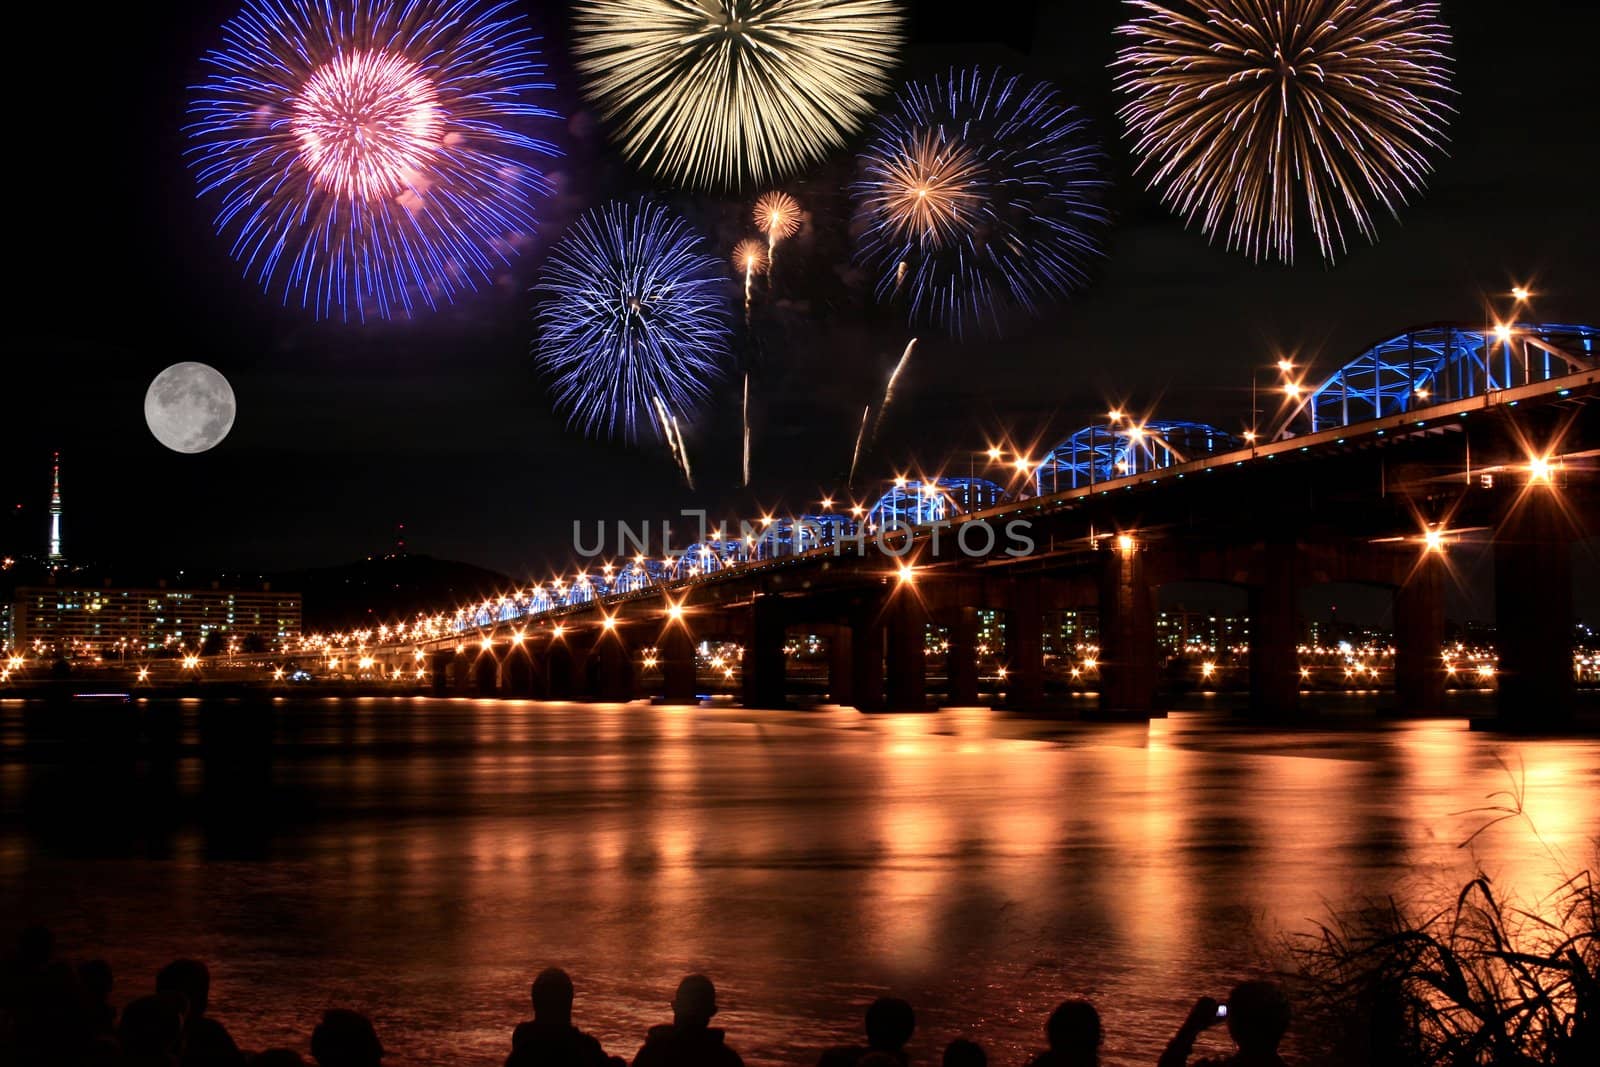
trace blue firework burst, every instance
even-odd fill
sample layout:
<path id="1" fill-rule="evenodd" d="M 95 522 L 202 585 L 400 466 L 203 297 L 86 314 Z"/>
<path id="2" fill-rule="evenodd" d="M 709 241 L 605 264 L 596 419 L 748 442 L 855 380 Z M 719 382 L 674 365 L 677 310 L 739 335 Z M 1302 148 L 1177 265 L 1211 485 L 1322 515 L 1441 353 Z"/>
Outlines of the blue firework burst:
<path id="1" fill-rule="evenodd" d="M 859 161 L 859 176 L 852 188 L 858 216 L 858 258 L 875 273 L 879 299 L 905 301 L 912 323 L 929 323 L 958 335 L 974 327 L 999 328 L 1004 309 L 1012 306 L 1034 314 L 1039 306 L 1086 284 L 1088 264 L 1099 255 L 1105 225 L 1103 152 L 1088 134 L 1086 120 L 1049 85 L 996 71 L 972 68 L 908 85 L 875 129 Z"/>
<path id="2" fill-rule="evenodd" d="M 535 225 L 530 202 L 549 191 L 537 161 L 558 152 L 529 131 L 550 112 L 535 102 L 548 89 L 530 26 L 511 4 L 471 0 L 246 0 L 243 9 L 222 27 L 223 45 L 203 57 L 208 73 L 188 103 L 188 158 L 205 198 L 219 202 L 214 224 L 247 274 L 269 292 L 322 318 L 408 315 L 422 307 L 432 309 L 496 275 Z"/>
<path id="3" fill-rule="evenodd" d="M 703 407 L 715 382 L 724 375 L 729 339 L 729 289 L 720 258 L 713 258 L 686 221 L 659 204 L 614 202 L 583 214 L 551 252 L 533 292 L 538 293 L 536 360 L 552 381 L 557 408 L 588 435 L 636 439 L 641 418 L 672 443 L 674 419 L 690 417 Z"/>

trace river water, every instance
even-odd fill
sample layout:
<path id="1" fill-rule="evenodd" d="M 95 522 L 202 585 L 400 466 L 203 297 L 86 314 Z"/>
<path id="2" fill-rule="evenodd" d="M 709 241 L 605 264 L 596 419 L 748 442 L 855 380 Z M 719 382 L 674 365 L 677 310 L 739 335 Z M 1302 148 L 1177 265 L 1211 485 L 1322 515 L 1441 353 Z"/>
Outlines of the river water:
<path id="1" fill-rule="evenodd" d="M 788 712 L 375 698 L 278 704 L 272 745 L 200 745 L 197 705 L 178 705 L 176 743 L 149 760 L 116 753 L 85 762 L 22 747 L 22 704 L 0 703 L 0 934 L 27 920 L 53 925 L 64 955 L 106 957 L 117 975 L 116 1002 L 147 991 L 158 966 L 179 954 L 210 961 L 213 1009 L 246 1048 L 300 1047 L 324 1008 L 340 1004 L 370 1013 L 396 1064 L 499 1064 L 539 968 L 564 965 L 578 983 L 577 1021 L 629 1059 L 684 973 L 700 969 L 717 980 L 729 1041 L 752 1063 L 814 1063 L 818 1048 L 851 1038 L 867 1001 L 890 990 L 917 1006 L 917 1059 L 935 1063 L 945 1042 L 966 1033 L 988 1046 L 993 1064 L 1020 1063 L 1054 1004 L 1070 994 L 1092 997 L 1106 1022 L 1108 1064 L 1150 1063 L 1194 997 L 1268 971 L 1282 959 L 1282 940 L 1328 912 L 1379 893 L 1444 893 L 1479 866 L 1530 900 L 1590 861 L 1600 826 L 1600 740 L 1519 740 L 1469 731 L 1460 719 L 1378 724 L 1370 718 L 1292 730 L 1243 727 L 1212 711 L 1178 713 L 1145 726 L 1059 723 L 976 709 L 870 717 L 846 709 Z M 1516 784 L 1528 819 L 1502 823 L 1458 848 L 1490 816 L 1466 812 Z"/>

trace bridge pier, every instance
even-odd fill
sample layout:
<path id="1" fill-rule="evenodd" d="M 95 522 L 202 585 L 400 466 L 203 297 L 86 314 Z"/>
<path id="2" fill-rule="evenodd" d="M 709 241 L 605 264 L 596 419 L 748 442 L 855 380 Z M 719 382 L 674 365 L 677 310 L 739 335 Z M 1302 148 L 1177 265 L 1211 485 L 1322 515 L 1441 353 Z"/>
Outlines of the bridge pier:
<path id="1" fill-rule="evenodd" d="M 695 647 L 693 639 L 684 625 L 677 621 L 669 621 L 657 644 L 657 658 L 663 677 L 663 701 L 668 704 L 697 704 Z"/>
<path id="2" fill-rule="evenodd" d="M 538 682 L 538 666 L 533 656 L 525 645 L 514 644 L 501 664 L 502 690 L 503 696 L 526 699 L 536 698 L 541 694 Z"/>
<path id="3" fill-rule="evenodd" d="M 1282 719 L 1295 717 L 1298 713 L 1299 681 L 1296 599 L 1298 564 L 1298 545 L 1292 540 L 1269 540 L 1263 547 L 1263 571 L 1261 583 L 1250 588 L 1249 715 L 1257 719 Z"/>
<path id="4" fill-rule="evenodd" d="M 947 676 L 949 685 L 948 702 L 951 706 L 973 706 L 978 703 L 979 675 L 977 656 L 979 622 L 977 607 L 963 606 L 956 609 L 952 614 L 948 631 Z"/>
<path id="5" fill-rule="evenodd" d="M 756 597 L 751 608 L 751 622 L 743 660 L 743 704 L 753 708 L 782 708 L 785 704 L 785 657 L 786 623 L 781 599 L 770 594 Z"/>
<path id="6" fill-rule="evenodd" d="M 1395 591 L 1393 607 L 1395 650 L 1394 677 L 1398 710 L 1405 714 L 1437 713 L 1442 709 L 1445 695 L 1445 676 L 1440 653 L 1445 634 L 1444 597 L 1444 561 L 1437 552 L 1425 552 L 1415 569 Z"/>
<path id="7" fill-rule="evenodd" d="M 434 652 L 429 659 L 429 672 L 433 695 L 437 697 L 443 697 L 447 695 L 449 690 L 449 671 L 454 656 L 454 652 Z"/>
<path id="8" fill-rule="evenodd" d="M 1027 710 L 1036 710 L 1043 705 L 1043 613 L 1039 578 L 1022 578 L 1012 582 L 1008 590 L 1007 647 L 1008 666 L 1005 693 L 1007 706 Z"/>
<path id="9" fill-rule="evenodd" d="M 544 666 L 545 684 L 547 700 L 569 701 L 577 698 L 581 676 L 580 672 L 581 664 L 565 637 L 553 637 L 547 649 Z"/>
<path id="10" fill-rule="evenodd" d="M 1556 730 L 1571 726 L 1574 714 L 1575 686 L 1572 657 L 1574 605 L 1571 555 L 1572 531 L 1555 487 L 1534 483 L 1516 499 L 1496 538 L 1494 579 L 1499 662 L 1496 727 L 1501 729 L 1527 731 Z"/>
<path id="11" fill-rule="evenodd" d="M 884 660 L 887 629 L 878 605 L 874 604 L 857 611 L 852 622 L 852 659 L 851 664 L 853 704 L 861 712 L 876 712 L 884 709 Z"/>
<path id="12" fill-rule="evenodd" d="M 844 624 L 833 624 L 828 628 L 826 638 L 828 642 L 828 696 L 833 703 L 846 706 L 852 705 L 854 700 L 853 633 L 849 626 Z"/>
<path id="13" fill-rule="evenodd" d="M 595 697 L 601 702 L 614 703 L 626 703 L 634 699 L 636 694 L 636 677 L 633 660 L 627 643 L 619 630 L 602 631 L 595 641 L 592 654 L 596 669 Z"/>
<path id="14" fill-rule="evenodd" d="M 1158 666 L 1153 588 L 1148 584 L 1142 547 L 1134 542 L 1111 551 L 1101 572 L 1098 602 L 1100 637 L 1099 666 L 1100 678 L 1098 715 L 1108 718 L 1148 719 L 1155 713 Z"/>
<path id="15" fill-rule="evenodd" d="M 927 610 L 911 588 L 901 588 L 890 603 L 887 631 L 888 643 L 888 664 L 885 709 L 897 711 L 927 711 L 926 692 L 926 630 L 928 618 Z"/>
<path id="16" fill-rule="evenodd" d="M 488 698 L 498 696 L 500 689 L 500 664 L 493 652 L 485 649 L 473 659 L 470 672 L 470 684 L 475 695 Z"/>

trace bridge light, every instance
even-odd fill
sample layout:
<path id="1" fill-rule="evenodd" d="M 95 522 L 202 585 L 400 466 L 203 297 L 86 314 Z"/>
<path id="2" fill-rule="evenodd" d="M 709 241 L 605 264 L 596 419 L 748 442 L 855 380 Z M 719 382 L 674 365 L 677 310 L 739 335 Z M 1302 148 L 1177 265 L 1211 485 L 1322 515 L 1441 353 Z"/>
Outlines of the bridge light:
<path id="1" fill-rule="evenodd" d="M 1108 420 L 1113 423 L 1121 421 L 1125 417 L 1125 413 L 1119 409 L 1113 409 L 1107 413 Z"/>
<path id="2" fill-rule="evenodd" d="M 1442 553 L 1444 546 L 1444 535 L 1439 529 L 1429 528 L 1424 535 L 1425 551 L 1431 553 Z"/>
<path id="3" fill-rule="evenodd" d="M 607 631 L 613 631 L 616 627 L 616 619 L 612 616 L 605 616 L 602 621 L 603 628 Z"/>
<path id="4" fill-rule="evenodd" d="M 1276 365 L 1278 370 L 1285 374 L 1290 373 L 1294 368 L 1293 362 L 1287 359 L 1279 359 Z"/>
<path id="5" fill-rule="evenodd" d="M 193 654 L 184 656 L 183 665 L 186 670 L 194 670 L 198 668 L 199 662 L 199 657 Z"/>
<path id="6" fill-rule="evenodd" d="M 850 510 L 852 516 L 859 518 L 865 514 L 865 508 L 860 505 L 853 505 Z"/>
<path id="7" fill-rule="evenodd" d="M 1492 678 L 1495 673 L 1495 669 L 1493 665 L 1485 663 L 1478 666 L 1477 671 L 1478 676 L 1485 679 Z"/>
<path id="8" fill-rule="evenodd" d="M 915 581 L 915 571 L 913 567 L 903 562 L 898 565 L 898 579 L 901 584 L 913 584 Z"/>
<path id="9" fill-rule="evenodd" d="M 1530 483 L 1548 484 L 1551 482 L 1552 466 L 1549 456 L 1530 457 L 1529 468 L 1529 479 Z"/>
<path id="10" fill-rule="evenodd" d="M 1212 678 L 1216 670 L 1216 666 L 1214 662 L 1206 661 L 1201 664 L 1201 674 L 1203 678 L 1208 679 Z"/>
<path id="11" fill-rule="evenodd" d="M 1017 471 L 1025 473 L 1031 465 L 1031 460 L 1026 456 L 1018 458 L 1015 462 L 1015 466 Z"/>
<path id="12" fill-rule="evenodd" d="M 1139 425 L 1134 425 L 1129 428 L 1127 432 L 1129 437 L 1134 441 L 1140 441 L 1145 435 L 1146 431 L 1144 427 Z"/>
<path id="13" fill-rule="evenodd" d="M 825 497 L 820 502 L 821 507 L 825 510 L 830 510 L 833 508 L 834 502 L 832 497 Z"/>
<path id="14" fill-rule="evenodd" d="M 1298 398 L 1302 391 L 1302 387 L 1299 383 L 1291 382 L 1284 385 L 1284 391 L 1287 396 L 1292 399 Z"/>
<path id="15" fill-rule="evenodd" d="M 1511 325 L 1500 323 L 1494 326 L 1493 332 L 1496 339 L 1503 343 L 1507 343 L 1512 339 L 1513 331 Z"/>
<path id="16" fill-rule="evenodd" d="M 1125 533 L 1117 536 L 1116 542 L 1118 552 L 1125 557 L 1131 555 L 1135 549 L 1137 543 L 1134 537 Z"/>
<path id="17" fill-rule="evenodd" d="M 1512 296 L 1518 302 L 1525 302 L 1531 297 L 1532 293 L 1527 287 L 1515 285 L 1511 291 Z"/>
<path id="18" fill-rule="evenodd" d="M 991 446 L 987 450 L 987 458 L 991 461 L 998 462 L 1001 458 L 1003 453 L 1000 448 Z"/>
<path id="19" fill-rule="evenodd" d="M 556 638 L 561 638 L 564 633 L 564 626 L 559 624 L 553 628 L 553 636 Z"/>
<path id="20" fill-rule="evenodd" d="M 419 648 L 414 651 L 414 659 L 420 662 L 425 658 L 425 654 L 423 650 Z"/>
<path id="21" fill-rule="evenodd" d="M 895 477 L 894 484 L 897 488 L 904 488 L 908 481 L 906 477 L 901 475 Z"/>
<path id="22" fill-rule="evenodd" d="M 485 652 L 493 651 L 492 650 L 494 643 L 492 639 L 488 638 L 484 638 L 481 642 L 481 650 Z"/>
<path id="23" fill-rule="evenodd" d="M 148 668 L 141 667 L 137 673 L 137 681 L 142 682 L 147 681 L 150 673 Z M 282 668 L 278 668 L 275 672 L 275 678 L 281 679 L 283 674 Z"/>
<path id="24" fill-rule="evenodd" d="M 1248 443 L 1254 443 L 1257 439 L 1257 435 L 1255 431 L 1246 431 L 1242 436 L 1244 441 Z"/>
<path id="25" fill-rule="evenodd" d="M 667 613 L 669 617 L 674 620 L 681 620 L 684 614 L 684 609 L 682 603 L 673 603 L 668 606 Z"/>

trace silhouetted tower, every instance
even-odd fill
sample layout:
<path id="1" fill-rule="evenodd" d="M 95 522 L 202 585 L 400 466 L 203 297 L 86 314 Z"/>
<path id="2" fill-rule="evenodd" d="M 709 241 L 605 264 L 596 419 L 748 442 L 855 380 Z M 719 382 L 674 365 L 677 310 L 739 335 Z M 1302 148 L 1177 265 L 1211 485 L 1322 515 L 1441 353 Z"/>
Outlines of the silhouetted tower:
<path id="1" fill-rule="evenodd" d="M 58 451 L 53 456 L 53 486 L 50 507 L 50 534 L 48 560 L 53 563 L 60 562 L 63 558 L 61 547 L 61 529 L 62 507 L 60 484 L 60 457 Z"/>

